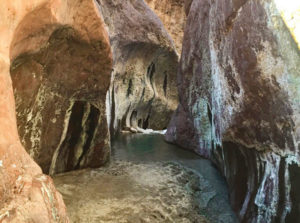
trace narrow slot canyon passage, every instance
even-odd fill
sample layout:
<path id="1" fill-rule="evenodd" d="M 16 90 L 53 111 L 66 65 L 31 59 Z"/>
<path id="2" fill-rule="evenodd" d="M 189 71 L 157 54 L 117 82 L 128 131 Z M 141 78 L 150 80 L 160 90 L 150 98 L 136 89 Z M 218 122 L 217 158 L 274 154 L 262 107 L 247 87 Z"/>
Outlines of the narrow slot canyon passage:
<path id="1" fill-rule="evenodd" d="M 97 169 L 81 170 L 55 175 L 54 180 L 57 189 L 62 194 L 71 220 L 76 223 L 83 222 L 130 222 L 134 223 L 145 222 L 173 222 L 184 223 L 193 222 L 197 223 L 214 222 L 232 223 L 237 222 L 235 215 L 230 206 L 226 182 L 211 162 L 189 151 L 184 150 L 174 145 L 166 143 L 161 134 L 138 134 L 124 133 L 112 138 L 112 151 L 111 162 L 107 166 Z"/>
<path id="2" fill-rule="evenodd" d="M 2 0 L 0 7 L 0 114 L 0 223 L 239 223 L 300 223 L 300 0 L 290 0 L 47 0 Z"/>

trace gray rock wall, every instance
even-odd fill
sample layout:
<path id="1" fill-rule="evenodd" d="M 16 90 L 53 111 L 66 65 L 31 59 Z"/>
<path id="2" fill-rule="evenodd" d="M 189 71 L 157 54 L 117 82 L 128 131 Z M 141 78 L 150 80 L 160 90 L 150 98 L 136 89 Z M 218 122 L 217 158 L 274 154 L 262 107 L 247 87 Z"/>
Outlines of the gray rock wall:
<path id="1" fill-rule="evenodd" d="M 127 1 L 119 0 L 112 1 L 106 0 L 98 0 L 98 6 L 103 15 L 110 38 L 113 54 L 113 70 L 111 84 L 107 99 L 107 107 L 111 132 L 113 133 L 124 130 L 137 131 L 143 131 L 143 129 L 150 129 L 161 130 L 166 129 L 172 114 L 176 108 L 178 103 L 176 77 L 178 62 L 178 58 L 174 44 L 158 17 L 151 10 L 144 1 L 135 1 L 131 0 Z"/>

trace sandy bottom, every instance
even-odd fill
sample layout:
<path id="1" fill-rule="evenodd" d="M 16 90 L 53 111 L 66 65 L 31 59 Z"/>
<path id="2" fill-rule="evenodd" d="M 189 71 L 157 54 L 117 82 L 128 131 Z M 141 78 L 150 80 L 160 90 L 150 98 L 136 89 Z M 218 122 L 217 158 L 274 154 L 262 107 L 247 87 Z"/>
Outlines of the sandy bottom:
<path id="1" fill-rule="evenodd" d="M 77 223 L 99 223 L 103 222 L 120 223 L 165 222 L 192 223 L 213 222 L 207 214 L 206 210 L 208 202 L 213 199 L 216 193 L 212 189 L 208 183 L 198 174 L 192 170 L 184 167 L 176 162 L 158 162 L 147 164 L 143 164 L 120 161 L 112 163 L 106 167 L 94 170 L 86 170 L 76 171 L 58 175 L 54 179 L 57 188 L 62 194 L 67 206 L 69 216 L 72 222 Z M 225 215 L 220 215 L 221 220 L 217 222 L 231 222 L 231 219 L 226 219 Z M 218 217 L 218 212 L 215 217 Z"/>

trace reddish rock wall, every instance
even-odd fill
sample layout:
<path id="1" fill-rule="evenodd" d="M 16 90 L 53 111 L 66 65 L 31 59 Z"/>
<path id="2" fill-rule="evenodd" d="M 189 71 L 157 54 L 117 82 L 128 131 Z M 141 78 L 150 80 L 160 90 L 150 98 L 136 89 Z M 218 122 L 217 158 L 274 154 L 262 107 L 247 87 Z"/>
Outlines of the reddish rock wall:
<path id="1" fill-rule="evenodd" d="M 172 38 L 175 44 L 176 48 L 177 51 L 179 55 L 181 54 L 183 37 L 184 33 L 184 28 L 186 23 L 185 2 L 184 0 L 146 0 L 147 3 L 150 7 L 158 16 L 163 23 L 166 29 Z"/>
<path id="2" fill-rule="evenodd" d="M 1 108 L 0 115 L 0 222 L 7 222 L 69 222 L 66 214 L 66 210 L 60 194 L 55 190 L 52 180 L 47 176 L 43 175 L 41 169 L 34 162 L 26 152 L 22 146 L 18 136 L 13 92 L 9 69 L 10 67 L 10 48 L 12 40 L 16 27 L 25 15 L 32 10 L 46 1 L 2 1 L 0 9 L 0 25 L 1 29 L 0 42 L 0 104 Z M 29 44 L 25 47 L 30 47 Z"/>
<path id="3" fill-rule="evenodd" d="M 178 80 L 180 104 L 173 117 L 166 136 L 167 140 L 193 150 L 202 155 L 213 160 L 221 170 L 228 182 L 231 195 L 232 205 L 242 222 L 296 222 L 299 218 L 299 194 L 296 189 L 299 184 L 299 179 L 295 176 L 299 173 L 300 117 L 300 96 L 299 92 L 300 80 L 300 55 L 299 50 L 283 21 L 273 1 L 266 1 L 228 0 L 222 1 L 194 0 L 187 9 L 188 16 Z"/>
<path id="4" fill-rule="evenodd" d="M 83 1 L 50 1 L 35 8 L 24 16 L 17 26 L 12 37 L 12 42 L 10 47 L 11 73 L 16 100 L 16 104 L 18 128 L 22 142 L 29 153 L 42 168 L 44 172 L 52 174 L 85 167 L 98 167 L 107 161 L 110 152 L 109 143 L 109 135 L 105 112 L 105 101 L 106 93 L 109 87 L 112 67 L 112 60 L 109 41 L 100 13 L 93 0 Z"/>

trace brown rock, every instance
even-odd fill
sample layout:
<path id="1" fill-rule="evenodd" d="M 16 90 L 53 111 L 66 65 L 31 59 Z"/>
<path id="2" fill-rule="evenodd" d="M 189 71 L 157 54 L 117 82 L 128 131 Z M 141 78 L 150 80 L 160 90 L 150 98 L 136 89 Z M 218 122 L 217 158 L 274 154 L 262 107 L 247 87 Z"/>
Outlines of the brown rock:
<path id="1" fill-rule="evenodd" d="M 10 49 L 12 62 L 11 73 L 16 101 L 16 106 L 19 132 L 21 136 L 22 142 L 29 153 L 42 168 L 44 172 L 51 174 L 86 167 L 97 167 L 106 162 L 109 156 L 109 135 L 105 112 L 105 96 L 109 87 L 112 62 L 109 40 L 100 14 L 93 0 L 79 1 L 51 1 L 33 9 L 22 18 L 15 30 Z"/>
<path id="2" fill-rule="evenodd" d="M 180 56 L 181 53 L 184 30 L 184 29 L 186 22 L 185 4 L 185 0 L 146 0 L 147 3 L 154 12 L 156 13 L 163 23 L 166 29 L 171 36 L 176 46 L 176 50 Z"/>
<path id="3" fill-rule="evenodd" d="M 45 1 L 18 1 L 2 1 L 0 9 L 0 26 L 2 31 L 0 37 L 0 104 L 1 108 L 0 115 L 0 222 L 69 222 L 66 213 L 66 209 L 60 194 L 55 189 L 52 181 L 49 177 L 42 175 L 42 171 L 29 156 L 21 145 L 18 135 L 17 130 L 13 91 L 9 72 L 10 62 L 10 48 L 12 37 L 17 25 L 27 13 L 35 7 L 45 3 Z"/>
<path id="4" fill-rule="evenodd" d="M 193 150 L 200 154 L 213 160 L 224 174 L 228 182 L 231 195 L 232 205 L 242 222 L 296 222 L 300 219 L 299 210 L 300 205 L 298 188 L 299 184 L 299 175 L 300 121 L 299 85 L 300 69 L 300 55 L 299 50 L 278 12 L 274 1 L 225 0 L 225 1 L 194 0 L 190 6 L 183 48 L 178 80 L 180 104 L 173 117 L 166 136 L 167 140 Z"/>
<path id="5" fill-rule="evenodd" d="M 99 0 L 98 3 L 108 30 L 112 47 L 114 60 L 113 76 L 107 102 L 111 132 L 129 129 L 134 132 L 149 128 L 157 130 L 161 130 L 166 128 L 169 122 L 172 113 L 176 108 L 178 102 L 176 84 L 176 73 L 178 62 L 178 58 L 172 41 L 159 19 L 149 8 L 143 1 L 128 1 L 118 0 L 114 1 L 106 0 Z"/>

